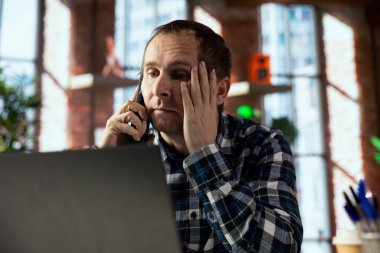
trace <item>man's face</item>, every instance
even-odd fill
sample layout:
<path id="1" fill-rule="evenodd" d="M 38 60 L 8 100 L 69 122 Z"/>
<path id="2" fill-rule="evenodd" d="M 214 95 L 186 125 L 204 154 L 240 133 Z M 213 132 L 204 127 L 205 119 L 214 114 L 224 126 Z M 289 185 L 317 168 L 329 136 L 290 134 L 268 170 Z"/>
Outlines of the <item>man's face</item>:
<path id="1" fill-rule="evenodd" d="M 142 92 L 149 119 L 158 131 L 170 134 L 183 135 L 183 108 L 180 83 L 184 81 L 188 83 L 191 79 L 191 68 L 198 65 L 198 43 L 195 38 L 194 33 L 190 31 L 181 31 L 180 33 L 174 34 L 159 34 L 151 41 L 146 50 L 143 68 L 143 73 Z"/>

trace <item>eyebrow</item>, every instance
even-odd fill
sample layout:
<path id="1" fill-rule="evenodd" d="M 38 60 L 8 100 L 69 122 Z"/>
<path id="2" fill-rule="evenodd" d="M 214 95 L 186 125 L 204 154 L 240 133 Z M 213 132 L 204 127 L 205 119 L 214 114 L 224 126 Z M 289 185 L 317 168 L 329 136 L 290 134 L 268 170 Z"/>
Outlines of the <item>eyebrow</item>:
<path id="1" fill-rule="evenodd" d="M 185 61 L 181 60 L 174 60 L 176 61 L 171 62 L 168 67 L 171 68 L 171 67 L 182 66 L 191 68 L 192 66 L 191 64 Z M 159 66 L 158 62 L 150 61 L 152 62 L 146 62 L 144 65 L 144 67 L 155 67 Z"/>

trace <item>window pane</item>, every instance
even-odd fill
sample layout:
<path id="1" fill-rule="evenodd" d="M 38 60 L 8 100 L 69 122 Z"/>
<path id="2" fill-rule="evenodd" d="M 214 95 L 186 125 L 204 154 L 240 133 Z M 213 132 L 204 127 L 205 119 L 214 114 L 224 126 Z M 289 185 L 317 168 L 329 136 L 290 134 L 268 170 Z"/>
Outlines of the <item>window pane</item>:
<path id="1" fill-rule="evenodd" d="M 272 119 L 282 117 L 286 117 L 291 120 L 292 120 L 292 98 L 291 94 L 287 93 L 283 93 L 285 94 L 274 94 L 265 96 L 264 103 L 265 111 L 264 109 L 265 124 L 271 125 L 272 123 Z"/>
<path id="2" fill-rule="evenodd" d="M 303 253 L 328 253 L 332 252 L 332 248 L 330 243 L 325 242 L 321 242 L 315 241 L 316 242 L 310 241 L 306 241 L 304 240 L 302 244 L 301 251 Z"/>
<path id="3" fill-rule="evenodd" d="M 320 101 L 319 81 L 315 76 L 318 70 L 316 51 L 313 8 L 309 6 L 295 5 L 290 6 L 275 4 L 264 4 L 261 9 L 262 51 L 271 56 L 271 70 L 272 74 L 271 81 L 274 85 L 282 84 L 292 86 L 292 92 L 267 95 L 264 100 L 264 108 L 265 124 L 271 124 L 271 118 L 287 117 L 296 124 L 299 133 L 293 150 L 296 156 L 297 181 L 301 216 L 304 226 L 304 237 L 306 242 L 303 247 L 303 252 L 330 252 L 330 247 L 328 243 L 318 243 L 318 240 L 330 239 L 330 223 L 329 218 L 326 170 L 324 155 L 324 142 L 322 130 L 322 117 Z M 299 156 L 306 153 L 310 156 Z"/>
<path id="4" fill-rule="evenodd" d="M 10 81 L 10 84 L 12 84 L 13 80 L 17 80 L 20 78 L 27 78 L 29 83 L 33 82 L 35 78 L 35 66 L 34 62 L 24 61 L 9 61 L 3 60 L 1 61 L 0 62 L 0 67 L 3 71 L 5 78 Z"/>
<path id="5" fill-rule="evenodd" d="M 298 194 L 301 216 L 304 228 L 304 239 L 322 238 L 329 238 L 330 236 L 329 211 L 328 202 L 327 182 L 326 167 L 324 159 L 320 157 L 297 157 L 296 160 Z"/>
<path id="6" fill-rule="evenodd" d="M 144 0 L 140 1 L 124 0 L 116 0 L 116 52 L 120 59 L 121 64 L 127 67 L 126 77 L 134 79 L 138 78 L 144 48 L 146 43 L 150 36 L 152 31 L 155 27 L 176 19 L 186 19 L 186 0 Z"/>
<path id="7" fill-rule="evenodd" d="M 136 86 L 132 86 L 134 87 L 122 88 L 118 88 L 114 90 L 114 103 L 113 108 L 115 113 L 123 106 L 125 102 L 129 100 L 136 88 Z"/>
<path id="8" fill-rule="evenodd" d="M 158 3 L 157 9 L 158 13 L 158 20 L 157 25 L 161 25 L 176 19 L 186 19 L 186 1 L 182 0 L 159 0 Z"/>
<path id="9" fill-rule="evenodd" d="M 264 108 L 265 108 L 263 116 L 264 116 L 264 123 L 268 125 L 272 125 L 272 119 L 274 118 L 285 117 L 292 118 L 291 114 L 292 108 L 292 99 L 291 94 L 287 93 L 273 93 L 275 94 L 266 95 L 264 98 Z M 271 79 L 271 85 L 291 85 L 291 79 L 287 77 L 273 76 Z"/>
<path id="10" fill-rule="evenodd" d="M 314 13 L 312 8 L 307 6 L 293 6 L 289 8 L 289 21 L 290 45 L 292 73 L 295 74 L 313 75 L 317 74 L 316 53 L 315 29 L 314 18 Z"/>
<path id="11" fill-rule="evenodd" d="M 36 55 L 36 43 L 37 15 L 38 0 L 3 0 L 3 8 L 1 16 L 0 53 L 2 57 L 7 57 L 27 59 L 33 60 Z"/>
<path id="12" fill-rule="evenodd" d="M 288 11 L 287 7 L 281 5 L 273 4 L 266 4 L 261 7 L 261 18 L 262 42 L 262 48 L 263 52 L 270 55 L 271 67 L 271 71 L 273 75 L 282 74 L 290 74 L 290 66 L 289 62 L 290 58 L 288 52 L 288 47 L 289 43 L 287 33 L 288 35 Z"/>
<path id="13" fill-rule="evenodd" d="M 296 149 L 297 154 L 324 154 L 324 149 L 323 132 L 322 128 L 323 124 L 322 120 L 320 98 L 320 88 L 319 83 L 316 79 L 304 78 L 294 78 L 293 92 L 296 106 L 295 105 L 296 125 L 299 133 Z"/>
<path id="14" fill-rule="evenodd" d="M 37 33 L 37 16 L 38 0 L 3 0 L 0 16 L 1 20 L 0 37 L 0 67 L 3 72 L 6 85 L 22 87 L 22 90 L 25 96 L 34 95 L 36 91 L 35 80 L 37 79 L 35 66 Z M 33 135 L 35 131 L 34 122 L 36 115 L 32 109 L 26 110 L 26 117 L 29 122 L 27 131 L 28 135 Z M 32 149 L 34 140 L 24 135 L 27 149 Z"/>

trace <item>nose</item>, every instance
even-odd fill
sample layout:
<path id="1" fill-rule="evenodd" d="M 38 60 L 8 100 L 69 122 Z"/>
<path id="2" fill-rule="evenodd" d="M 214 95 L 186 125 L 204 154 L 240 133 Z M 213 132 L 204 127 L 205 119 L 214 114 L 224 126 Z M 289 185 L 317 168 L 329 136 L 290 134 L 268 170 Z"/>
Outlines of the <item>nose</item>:
<path id="1" fill-rule="evenodd" d="M 152 91 L 153 95 L 157 96 L 158 97 L 166 97 L 170 96 L 171 92 L 170 87 L 170 79 L 169 77 L 164 75 L 161 75 L 155 79 L 153 84 Z"/>

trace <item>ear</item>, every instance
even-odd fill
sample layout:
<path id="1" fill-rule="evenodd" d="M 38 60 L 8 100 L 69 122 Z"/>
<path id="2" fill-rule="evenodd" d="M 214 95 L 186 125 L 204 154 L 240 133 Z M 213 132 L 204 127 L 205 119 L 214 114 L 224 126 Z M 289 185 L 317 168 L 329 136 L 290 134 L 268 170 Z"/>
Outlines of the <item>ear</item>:
<path id="1" fill-rule="evenodd" d="M 217 105 L 221 105 L 224 104 L 226 98 L 230 88 L 230 79 L 229 77 L 225 77 L 219 81 L 218 82 L 218 86 L 217 101 Z"/>

